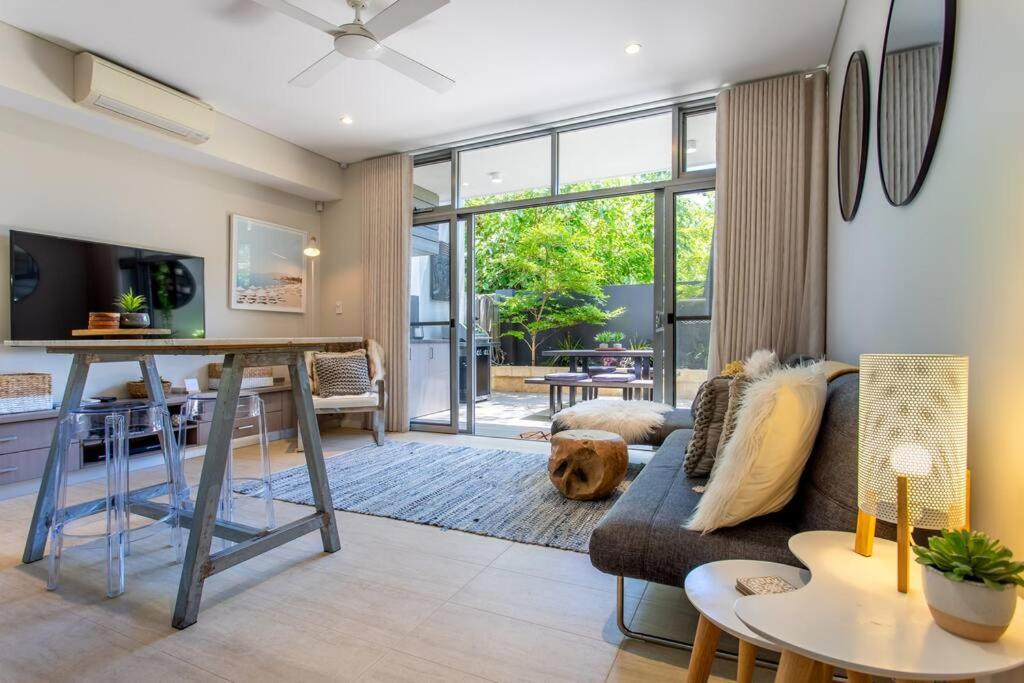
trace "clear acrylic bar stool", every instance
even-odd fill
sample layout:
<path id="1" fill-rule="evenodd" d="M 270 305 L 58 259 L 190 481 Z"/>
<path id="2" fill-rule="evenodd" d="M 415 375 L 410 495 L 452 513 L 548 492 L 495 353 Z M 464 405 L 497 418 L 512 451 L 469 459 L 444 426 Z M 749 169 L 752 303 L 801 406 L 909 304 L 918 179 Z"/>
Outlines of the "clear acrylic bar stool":
<path id="1" fill-rule="evenodd" d="M 233 521 L 237 501 L 232 488 L 240 482 L 259 482 L 264 500 L 266 529 L 275 527 L 275 519 L 271 480 L 270 456 L 264 404 L 259 395 L 249 391 L 242 391 L 239 396 L 235 419 L 235 433 L 230 446 L 218 510 L 218 518 L 225 521 Z M 212 422 L 218 392 L 209 391 L 189 395 L 182 407 L 178 425 L 178 445 L 180 453 L 185 451 L 188 427 L 195 424 L 204 424 Z M 261 477 L 234 477 L 234 457 L 235 441 L 253 434 L 257 435 L 260 453 Z M 223 546 L 230 546 L 229 540 L 221 539 Z"/>
<path id="2" fill-rule="evenodd" d="M 176 562 L 183 560 L 183 543 L 179 515 L 181 494 L 183 490 L 182 470 L 170 417 L 166 409 L 145 401 L 116 401 L 84 404 L 70 412 L 58 426 L 58 450 L 60 454 L 54 479 L 56 508 L 49 532 L 50 550 L 48 561 L 48 590 L 55 590 L 58 586 L 64 538 L 83 539 L 106 538 L 107 596 L 116 597 L 125 591 L 125 560 L 131 538 L 140 538 L 145 530 L 155 530 L 165 523 L 169 526 Z M 168 513 L 163 517 L 131 530 L 129 519 L 131 504 L 129 482 L 129 438 L 155 435 L 159 440 L 166 471 Z M 84 516 L 69 517 L 66 504 L 68 471 L 66 455 L 72 442 L 102 441 L 104 445 L 106 476 L 106 505 Z M 102 512 L 106 514 L 106 530 L 101 533 L 72 533 L 77 522 Z"/>

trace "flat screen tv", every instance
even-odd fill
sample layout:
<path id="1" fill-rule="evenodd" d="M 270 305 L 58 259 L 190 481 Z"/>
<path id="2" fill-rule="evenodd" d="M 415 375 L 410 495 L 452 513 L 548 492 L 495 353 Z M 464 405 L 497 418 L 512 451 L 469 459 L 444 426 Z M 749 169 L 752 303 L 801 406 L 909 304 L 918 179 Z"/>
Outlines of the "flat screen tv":
<path id="1" fill-rule="evenodd" d="M 10 231 L 11 338 L 17 340 L 71 339 L 73 330 L 88 327 L 89 312 L 113 312 L 118 310 L 114 303 L 115 299 L 130 288 L 136 293 L 145 296 L 152 327 L 171 329 L 173 338 L 205 337 L 204 262 L 203 258 L 160 251 L 17 231 Z"/>

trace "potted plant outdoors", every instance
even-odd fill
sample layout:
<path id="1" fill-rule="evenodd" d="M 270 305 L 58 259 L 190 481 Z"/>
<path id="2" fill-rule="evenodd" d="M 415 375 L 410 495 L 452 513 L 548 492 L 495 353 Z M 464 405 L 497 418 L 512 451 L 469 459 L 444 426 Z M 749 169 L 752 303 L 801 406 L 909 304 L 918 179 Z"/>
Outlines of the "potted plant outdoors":
<path id="1" fill-rule="evenodd" d="M 611 348 L 617 350 L 623 350 L 623 342 L 625 338 L 625 334 L 622 332 L 610 332 L 611 339 L 610 342 Z"/>
<path id="2" fill-rule="evenodd" d="M 1016 587 L 1024 585 L 1024 563 L 1015 562 L 1011 551 L 983 533 L 963 530 L 953 531 L 947 530 L 929 539 L 928 547 L 914 546 L 917 562 L 921 564 L 924 593 L 932 615 L 938 625 L 949 632 L 975 641 L 994 642 L 1001 636 L 1012 621 L 1017 601 Z"/>
<path id="3" fill-rule="evenodd" d="M 150 316 L 144 309 L 147 303 L 146 297 L 140 294 L 135 294 L 131 288 L 126 292 L 121 294 L 114 303 L 121 309 L 120 323 L 123 328 L 148 328 L 150 325 Z"/>
<path id="4" fill-rule="evenodd" d="M 594 339 L 598 344 L 598 349 L 608 349 L 616 340 L 616 333 L 611 331 L 602 331 L 595 335 Z"/>

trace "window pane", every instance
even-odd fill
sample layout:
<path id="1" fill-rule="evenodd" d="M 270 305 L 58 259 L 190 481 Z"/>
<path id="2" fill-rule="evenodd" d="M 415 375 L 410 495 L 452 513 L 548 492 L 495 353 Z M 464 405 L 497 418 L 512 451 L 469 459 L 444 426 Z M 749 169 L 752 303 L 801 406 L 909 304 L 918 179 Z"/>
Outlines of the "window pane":
<path id="1" fill-rule="evenodd" d="M 559 137 L 559 192 L 564 193 L 619 186 L 669 179 L 671 175 L 671 152 L 672 144 L 671 113 L 666 113 L 562 133 Z"/>
<path id="2" fill-rule="evenodd" d="M 712 248 L 715 220 L 715 191 L 708 191 L 675 195 L 676 265 L 676 309 L 677 321 L 675 326 L 676 346 L 676 397 L 678 406 L 689 406 L 698 387 L 707 377 L 708 354 L 710 343 L 710 322 L 712 291 Z"/>
<path id="3" fill-rule="evenodd" d="M 415 166 L 413 172 L 413 187 L 414 210 L 424 210 L 451 205 L 451 161 L 447 160 L 439 162 Z"/>
<path id="4" fill-rule="evenodd" d="M 691 171 L 716 168 L 716 123 L 717 115 L 715 111 L 685 116 L 685 134 L 686 138 L 685 153 L 685 171 Z"/>
<path id="5" fill-rule="evenodd" d="M 460 206 L 474 206 L 550 195 L 551 158 L 551 146 L 550 135 L 461 152 L 459 159 L 460 186 L 459 190 Z"/>

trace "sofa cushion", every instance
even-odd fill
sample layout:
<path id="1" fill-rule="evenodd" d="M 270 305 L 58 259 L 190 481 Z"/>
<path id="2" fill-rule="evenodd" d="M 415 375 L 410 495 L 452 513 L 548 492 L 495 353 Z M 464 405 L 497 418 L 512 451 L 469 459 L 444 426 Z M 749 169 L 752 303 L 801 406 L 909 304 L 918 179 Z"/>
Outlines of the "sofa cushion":
<path id="1" fill-rule="evenodd" d="M 354 395 L 347 395 L 333 396 L 328 398 L 316 396 L 313 396 L 313 401 L 314 411 L 362 407 L 372 407 L 377 406 L 379 401 L 377 392 L 372 391 Z"/>
<path id="2" fill-rule="evenodd" d="M 787 540 L 795 531 L 781 512 L 754 519 L 734 528 L 722 529 L 706 536 L 683 528 L 700 496 L 692 488 L 704 484 L 706 480 L 687 478 L 681 469 L 685 450 L 692 433 L 689 429 L 680 429 L 670 434 L 650 462 L 597 526 L 590 540 L 591 563 L 606 573 L 680 586 L 689 570 L 708 562 L 732 558 L 742 558 L 772 561 L 799 566 L 799 561 L 788 551 Z"/>
<path id="3" fill-rule="evenodd" d="M 712 378 L 703 383 L 695 396 L 691 411 L 693 415 L 693 434 L 687 446 L 683 467 L 685 473 L 689 476 L 708 476 L 712 471 L 722 434 L 727 411 L 730 404 L 730 386 L 734 379 L 722 376 Z"/>
<path id="4" fill-rule="evenodd" d="M 859 374 L 849 373 L 837 377 L 829 382 L 826 403 L 812 455 L 804 472 L 798 493 L 790 505 L 797 531 L 824 529 L 852 531 L 856 528 L 857 508 L 858 417 L 859 405 Z M 878 520 L 875 535 L 891 540 L 895 538 L 895 525 Z"/>

